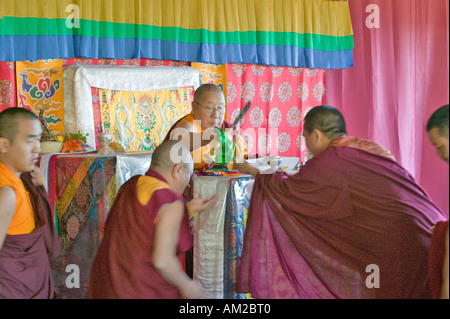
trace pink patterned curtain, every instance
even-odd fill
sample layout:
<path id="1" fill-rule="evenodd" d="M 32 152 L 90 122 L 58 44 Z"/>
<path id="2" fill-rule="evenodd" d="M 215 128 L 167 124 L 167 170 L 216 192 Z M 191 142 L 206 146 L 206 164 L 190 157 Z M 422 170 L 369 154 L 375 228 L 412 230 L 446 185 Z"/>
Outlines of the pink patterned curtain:
<path id="1" fill-rule="evenodd" d="M 227 90 L 228 108 L 227 119 L 232 124 L 247 103 L 251 101 L 251 108 L 241 122 L 241 132 L 248 143 L 249 155 L 259 154 L 260 156 L 277 155 L 284 157 L 294 157 L 305 158 L 307 150 L 302 136 L 304 115 L 313 107 L 322 104 L 325 91 L 325 70 L 283 67 L 271 67 L 262 65 L 244 64 L 228 64 L 227 75 Z"/>
<path id="2" fill-rule="evenodd" d="M 375 141 L 390 149 L 397 159 L 416 179 L 425 189 L 438 206 L 449 216 L 449 165 L 435 156 L 435 152 L 427 137 L 425 127 L 429 117 L 438 107 L 449 103 L 449 0 L 399 0 L 393 1 L 359 0 L 349 2 L 353 25 L 355 46 L 354 55 L 355 67 L 345 70 L 330 70 L 327 75 L 327 92 L 324 102 L 338 108 L 342 111 L 347 121 L 349 134 Z"/>

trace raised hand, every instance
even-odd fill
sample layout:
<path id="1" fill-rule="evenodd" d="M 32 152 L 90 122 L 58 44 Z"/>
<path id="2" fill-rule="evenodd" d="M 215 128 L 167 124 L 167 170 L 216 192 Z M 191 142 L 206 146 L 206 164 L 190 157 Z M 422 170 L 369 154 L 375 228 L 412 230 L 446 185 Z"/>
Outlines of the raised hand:
<path id="1" fill-rule="evenodd" d="M 39 168 L 35 166 L 33 170 L 33 171 L 30 172 L 31 178 L 32 181 L 35 186 L 44 186 L 45 184 L 44 176 Z"/>
<path id="2" fill-rule="evenodd" d="M 188 211 L 189 209 L 190 214 L 205 210 L 206 209 L 213 206 L 217 201 L 218 197 L 217 193 L 216 195 L 215 195 L 209 199 L 193 199 L 187 203 Z"/>

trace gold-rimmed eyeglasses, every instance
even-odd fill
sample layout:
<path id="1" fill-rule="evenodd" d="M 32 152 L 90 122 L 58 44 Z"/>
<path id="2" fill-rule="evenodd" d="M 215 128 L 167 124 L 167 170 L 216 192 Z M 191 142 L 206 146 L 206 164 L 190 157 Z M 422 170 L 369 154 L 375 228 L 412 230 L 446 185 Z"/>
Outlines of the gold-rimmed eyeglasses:
<path id="1" fill-rule="evenodd" d="M 211 107 L 209 106 L 204 106 L 198 102 L 196 101 L 194 101 L 194 102 L 202 107 L 207 113 L 211 114 L 215 111 L 220 114 L 224 114 L 226 110 L 226 107 L 224 106 Z"/>

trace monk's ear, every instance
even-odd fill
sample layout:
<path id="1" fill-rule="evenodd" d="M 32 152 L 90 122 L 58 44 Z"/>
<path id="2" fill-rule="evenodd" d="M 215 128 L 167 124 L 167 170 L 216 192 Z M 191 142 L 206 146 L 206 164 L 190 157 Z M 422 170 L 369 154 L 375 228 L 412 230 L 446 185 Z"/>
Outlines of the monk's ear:
<path id="1" fill-rule="evenodd" d="M 178 163 L 173 167 L 172 172 L 173 177 L 177 179 L 181 177 L 183 173 L 183 163 Z"/>
<path id="2" fill-rule="evenodd" d="M 10 141 L 8 139 L 4 137 L 0 137 L 0 153 L 5 153 L 7 152 L 10 145 Z"/>
<path id="3" fill-rule="evenodd" d="M 323 134 L 320 130 L 316 129 L 315 128 L 311 134 L 314 142 L 317 144 L 321 142 L 323 138 Z"/>
<path id="4" fill-rule="evenodd" d="M 314 130 L 316 131 L 314 137 L 315 144 L 321 148 L 323 152 L 330 144 L 331 142 L 329 138 L 321 131 L 317 129 Z"/>

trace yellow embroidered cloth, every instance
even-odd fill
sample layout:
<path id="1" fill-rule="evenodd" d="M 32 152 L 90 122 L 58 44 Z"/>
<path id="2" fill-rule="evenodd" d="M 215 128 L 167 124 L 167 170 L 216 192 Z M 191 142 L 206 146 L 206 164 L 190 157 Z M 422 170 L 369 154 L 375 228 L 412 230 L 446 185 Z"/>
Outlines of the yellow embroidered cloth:
<path id="1" fill-rule="evenodd" d="M 167 133 L 174 123 L 191 111 L 191 96 L 193 92 L 193 88 L 186 87 L 177 89 L 150 91 L 145 92 L 137 91 L 120 91 L 105 89 L 99 89 L 102 123 L 103 132 L 110 133 L 113 137 L 113 142 L 118 142 L 127 151 L 153 151 L 164 139 Z"/>

